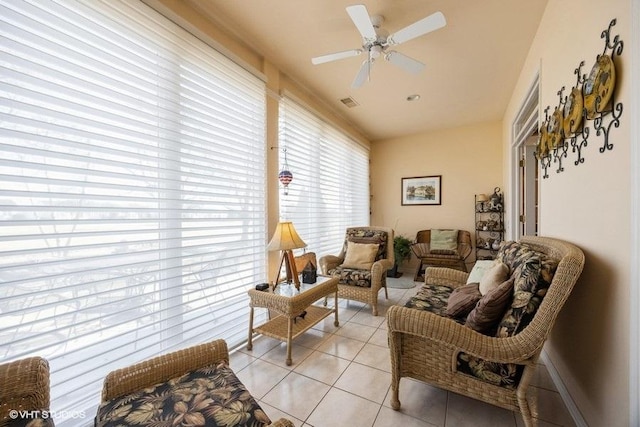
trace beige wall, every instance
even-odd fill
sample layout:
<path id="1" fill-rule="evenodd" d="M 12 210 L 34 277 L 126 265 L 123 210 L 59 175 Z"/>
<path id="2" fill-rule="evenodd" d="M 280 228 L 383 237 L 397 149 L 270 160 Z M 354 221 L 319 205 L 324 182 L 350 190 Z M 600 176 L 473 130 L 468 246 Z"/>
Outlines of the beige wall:
<path id="1" fill-rule="evenodd" d="M 625 106 L 620 128 L 612 128 L 610 140 L 615 148 L 603 154 L 597 152 L 603 141 L 591 128 L 589 144 L 584 150 L 585 163 L 575 167 L 573 152 L 564 162 L 566 171 L 559 174 L 550 169 L 550 177 L 540 181 L 540 235 L 557 237 L 573 242 L 584 250 L 586 257 L 584 272 L 560 315 L 545 350 L 586 423 L 591 426 L 629 426 L 629 346 L 630 224 L 630 101 L 630 48 L 627 44 L 617 64 L 618 83 L 618 98 Z M 582 60 L 586 60 L 583 72 L 588 74 L 596 57 L 605 47 L 600 35 L 613 17 L 618 19 L 612 35 L 619 34 L 623 41 L 629 40 L 631 2 L 627 0 L 596 1 L 574 0 L 550 0 L 504 119 L 505 181 L 508 181 L 511 125 L 527 90 L 538 70 L 540 74 L 540 109 L 558 104 L 557 91 L 564 85 L 569 91 L 575 82 L 573 71 Z"/>
<path id="2" fill-rule="evenodd" d="M 371 144 L 371 181 L 372 209 L 371 224 L 392 227 L 396 232 L 414 240 L 417 230 L 436 228 L 458 228 L 474 232 L 474 194 L 485 193 L 491 194 L 496 186 L 503 188 L 501 124 L 496 122 L 436 131 L 394 139 L 377 141 Z M 442 175 L 442 204 L 431 206 L 401 206 L 401 177 Z M 409 264 L 402 266 L 401 270 L 412 272 L 417 262 L 414 256 Z"/>

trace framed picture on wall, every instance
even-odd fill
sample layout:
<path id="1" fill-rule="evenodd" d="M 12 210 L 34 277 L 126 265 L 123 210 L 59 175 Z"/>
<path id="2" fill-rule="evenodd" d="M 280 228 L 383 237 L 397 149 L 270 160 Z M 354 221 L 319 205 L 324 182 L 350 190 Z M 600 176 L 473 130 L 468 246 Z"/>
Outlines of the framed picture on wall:
<path id="1" fill-rule="evenodd" d="M 435 175 L 433 176 L 410 177 L 401 179 L 401 205 L 441 205 L 441 175 Z"/>

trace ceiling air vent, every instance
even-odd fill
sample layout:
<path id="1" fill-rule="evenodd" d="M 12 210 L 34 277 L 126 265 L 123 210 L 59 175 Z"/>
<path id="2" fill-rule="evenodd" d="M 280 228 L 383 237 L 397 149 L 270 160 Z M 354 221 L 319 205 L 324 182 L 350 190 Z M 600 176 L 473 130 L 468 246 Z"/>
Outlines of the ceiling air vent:
<path id="1" fill-rule="evenodd" d="M 355 107 L 359 105 L 352 97 L 346 97 L 348 98 L 344 98 L 340 99 L 340 103 L 341 102 L 346 106 L 349 108 L 351 108 Z"/>

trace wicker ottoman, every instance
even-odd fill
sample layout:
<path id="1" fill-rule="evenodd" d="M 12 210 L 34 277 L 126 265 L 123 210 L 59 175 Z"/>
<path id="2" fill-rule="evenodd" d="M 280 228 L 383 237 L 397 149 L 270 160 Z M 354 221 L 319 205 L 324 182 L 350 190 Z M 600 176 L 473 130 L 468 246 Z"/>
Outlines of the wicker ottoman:
<path id="1" fill-rule="evenodd" d="M 94 422 L 97 427 L 179 425 L 218 426 L 271 426 L 294 427 L 289 420 L 281 419 L 273 423 L 229 367 L 227 345 L 222 339 L 154 358 L 110 373 L 104 381 L 101 403 Z"/>

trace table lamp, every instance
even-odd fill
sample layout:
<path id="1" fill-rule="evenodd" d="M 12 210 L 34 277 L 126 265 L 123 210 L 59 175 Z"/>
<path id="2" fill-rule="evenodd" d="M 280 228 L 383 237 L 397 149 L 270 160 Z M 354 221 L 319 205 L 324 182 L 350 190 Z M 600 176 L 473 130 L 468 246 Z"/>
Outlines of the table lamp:
<path id="1" fill-rule="evenodd" d="M 286 264 L 287 283 L 294 282 L 296 288 L 299 289 L 300 284 L 292 250 L 294 249 L 306 247 L 306 243 L 300 238 L 293 225 L 289 220 L 284 222 L 279 222 L 272 238 L 267 247 L 269 251 L 279 250 L 282 251 L 276 279 L 274 287 L 277 286 L 283 262 Z"/>

